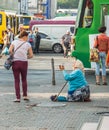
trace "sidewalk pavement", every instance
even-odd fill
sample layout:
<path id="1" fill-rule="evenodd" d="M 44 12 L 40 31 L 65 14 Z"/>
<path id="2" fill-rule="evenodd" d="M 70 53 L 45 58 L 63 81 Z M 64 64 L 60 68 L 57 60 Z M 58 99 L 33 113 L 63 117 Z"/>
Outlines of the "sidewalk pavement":
<path id="1" fill-rule="evenodd" d="M 109 112 L 109 85 L 108 86 L 102 86 L 104 85 L 96 86 L 95 83 L 95 78 L 94 71 L 86 71 L 86 77 L 91 89 L 91 102 L 51 102 L 50 97 L 50 96 L 58 93 L 64 84 L 65 82 L 63 78 L 62 74 L 58 69 L 58 65 L 62 63 L 66 66 L 66 70 L 70 71 L 71 69 L 71 65 L 72 61 L 68 59 L 66 59 L 59 55 L 50 55 L 44 56 L 43 54 L 38 56 L 37 56 L 30 60 L 29 61 L 28 82 L 28 89 L 30 100 L 30 102 L 26 102 L 22 98 L 21 103 L 13 103 L 12 101 L 15 97 L 13 84 L 13 80 L 12 71 L 10 70 L 8 71 L 4 69 L 2 65 L 4 59 L 0 59 L 1 60 L 0 65 L 1 76 L 0 81 L 0 130 L 80 130 L 81 126 L 86 122 L 98 122 L 102 115 L 103 114 L 98 114 L 96 113 L 103 112 Z M 55 69 L 56 81 L 56 85 L 52 85 L 51 82 L 51 58 L 55 58 Z M 67 85 L 62 92 L 61 95 L 62 95 L 66 96 L 67 90 Z M 109 79 L 109 75 L 107 75 L 107 80 L 108 78 Z M 34 105 L 30 107 L 27 106 L 30 105 Z"/>

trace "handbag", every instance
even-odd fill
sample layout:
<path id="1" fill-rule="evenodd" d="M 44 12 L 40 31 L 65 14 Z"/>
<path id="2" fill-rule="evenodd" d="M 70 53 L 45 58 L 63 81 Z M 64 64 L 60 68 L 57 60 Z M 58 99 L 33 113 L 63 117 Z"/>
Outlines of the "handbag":
<path id="1" fill-rule="evenodd" d="M 99 62 L 100 60 L 99 56 L 99 52 L 97 48 L 93 48 L 91 49 L 90 50 L 90 61 L 93 62 Z"/>
<path id="2" fill-rule="evenodd" d="M 106 57 L 106 66 L 109 67 L 109 50 Z"/>
<path id="3" fill-rule="evenodd" d="M 13 60 L 13 57 L 15 53 L 25 42 L 24 42 L 19 46 L 17 48 L 12 55 L 9 55 L 9 56 L 6 60 L 4 64 L 5 69 L 9 70 L 11 68 Z"/>
<path id="4" fill-rule="evenodd" d="M 33 42 L 33 38 L 30 38 L 29 41 L 31 44 Z"/>
<path id="5" fill-rule="evenodd" d="M 94 42 L 94 48 L 91 48 L 90 51 L 90 62 L 99 62 L 100 60 L 98 46 L 99 46 L 98 37 L 97 35 L 96 40 L 96 42 Z"/>
<path id="6" fill-rule="evenodd" d="M 13 55 L 9 55 L 9 56 L 6 60 L 4 64 L 4 67 L 8 70 L 11 68 L 13 60 Z"/>

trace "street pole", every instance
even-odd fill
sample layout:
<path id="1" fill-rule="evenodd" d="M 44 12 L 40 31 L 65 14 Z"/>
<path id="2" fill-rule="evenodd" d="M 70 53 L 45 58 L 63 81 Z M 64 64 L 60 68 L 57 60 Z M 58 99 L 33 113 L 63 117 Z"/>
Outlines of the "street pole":
<path id="1" fill-rule="evenodd" d="M 54 63 L 54 59 L 52 57 L 51 61 L 52 67 L 52 85 L 56 85 L 55 78 L 55 72 Z"/>
<path id="2" fill-rule="evenodd" d="M 21 0 L 18 0 L 18 14 L 21 14 Z"/>

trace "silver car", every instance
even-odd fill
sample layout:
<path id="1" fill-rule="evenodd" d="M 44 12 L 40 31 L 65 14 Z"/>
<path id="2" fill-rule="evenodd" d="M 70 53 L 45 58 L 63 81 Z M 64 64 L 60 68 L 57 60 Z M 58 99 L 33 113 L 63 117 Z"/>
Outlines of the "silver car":
<path id="1" fill-rule="evenodd" d="M 47 34 L 43 32 L 39 32 L 39 34 L 41 37 L 40 45 L 39 50 L 40 51 L 47 51 L 47 50 L 49 51 L 53 51 L 55 53 L 61 53 L 63 50 L 62 46 L 59 39 L 55 38 L 54 37 Z M 18 35 L 14 37 L 16 38 L 14 39 L 18 39 Z"/>
<path id="2" fill-rule="evenodd" d="M 39 34 L 41 37 L 40 45 L 39 50 L 51 50 L 55 53 L 61 53 L 63 49 L 61 43 L 60 45 L 60 40 L 57 39 L 52 36 L 48 35 L 47 34 L 43 32 L 39 32 Z"/>

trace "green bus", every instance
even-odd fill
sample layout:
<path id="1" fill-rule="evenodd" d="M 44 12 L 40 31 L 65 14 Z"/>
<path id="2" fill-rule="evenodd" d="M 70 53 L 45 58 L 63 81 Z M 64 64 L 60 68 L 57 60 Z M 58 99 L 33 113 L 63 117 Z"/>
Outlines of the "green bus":
<path id="1" fill-rule="evenodd" d="M 82 61 L 86 69 L 87 68 L 92 68 L 94 67 L 94 63 L 90 62 L 89 58 L 90 54 L 90 48 L 92 48 L 93 43 L 94 39 L 98 33 L 98 28 L 105 25 L 107 28 L 107 33 L 109 33 L 109 0 L 81 0 L 79 1 L 78 12 L 76 22 L 74 33 L 75 39 L 75 49 L 72 53 L 72 56 L 74 56 Z"/>

